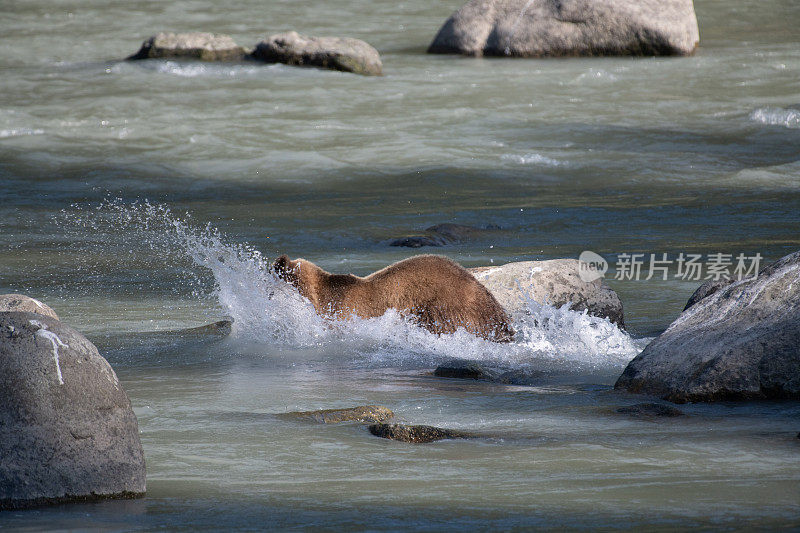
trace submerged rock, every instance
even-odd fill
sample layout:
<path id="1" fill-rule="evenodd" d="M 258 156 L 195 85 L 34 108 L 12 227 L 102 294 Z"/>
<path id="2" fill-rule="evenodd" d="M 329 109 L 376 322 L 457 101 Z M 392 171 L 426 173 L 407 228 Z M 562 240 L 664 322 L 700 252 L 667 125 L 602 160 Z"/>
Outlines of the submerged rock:
<path id="1" fill-rule="evenodd" d="M 651 56 L 660 55 L 691 55 L 699 43 L 699 32 L 692 0 L 471 0 L 452 15 L 441 28 L 428 49 L 428 53 L 454 53 L 475 56 L 487 55 L 533 57 L 560 56 L 598 56 L 621 55 Z"/>
<path id="2" fill-rule="evenodd" d="M 477 238 L 490 231 L 501 229 L 497 226 L 491 225 L 481 228 L 464 225 L 448 223 L 439 224 L 426 228 L 422 234 L 403 237 L 394 240 L 389 243 L 389 246 L 417 248 L 427 246 L 439 247 L 457 243 Z"/>
<path id="3" fill-rule="evenodd" d="M 389 409 L 385 407 L 374 405 L 368 405 L 349 408 L 321 410 L 312 411 L 292 412 L 281 414 L 281 418 L 288 418 L 303 419 L 325 424 L 329 424 L 345 422 L 382 423 L 394 418 L 394 413 Z"/>
<path id="4" fill-rule="evenodd" d="M 382 65 L 378 51 L 364 41 L 351 38 L 327 37 L 307 37 L 293 31 L 285 33 L 273 35 L 257 44 L 251 58 L 270 63 L 281 63 L 302 66 L 311 66 L 366 75 L 382 75 Z"/>
<path id="5" fill-rule="evenodd" d="M 0 510 L 79 500 L 138 497 L 145 494 L 145 464 L 136 418 L 126 394 L 109 364 L 83 335 L 57 320 L 37 314 L 22 312 L 2 312 L 0 320 Z"/>
<path id="6" fill-rule="evenodd" d="M 558 259 L 554 260 L 514 262 L 499 266 L 471 268 L 470 272 L 488 289 L 509 314 L 526 310 L 528 300 L 560 307 L 567 303 L 571 304 L 571 309 L 578 311 L 585 311 L 590 315 L 608 319 L 619 326 L 624 327 L 623 305 L 617 294 L 600 279 L 589 282 L 583 281 L 579 275 L 577 259 Z"/>
<path id="7" fill-rule="evenodd" d="M 437 367 L 434 372 L 435 376 L 439 377 L 463 379 L 484 380 L 494 380 L 497 376 L 495 373 L 485 368 L 478 362 L 465 360 L 459 360 L 455 359 L 443 364 Z"/>
<path id="8" fill-rule="evenodd" d="M 28 296 L 20 294 L 5 294 L 0 296 L 0 312 L 30 312 L 53 318 L 59 321 L 59 318 L 53 309 L 41 302 Z"/>
<path id="9" fill-rule="evenodd" d="M 168 332 L 177 335 L 190 335 L 205 336 L 209 335 L 214 336 L 226 336 L 230 334 L 232 330 L 233 321 L 228 319 L 201 326 Z"/>
<path id="10" fill-rule="evenodd" d="M 234 42 L 232 38 L 226 35 L 199 32 L 185 33 L 166 33 L 162 32 L 145 40 L 137 53 L 127 58 L 131 60 L 152 59 L 189 59 L 207 61 L 242 61 L 246 55 L 245 49 Z"/>
<path id="11" fill-rule="evenodd" d="M 698 301 L 679 316 L 664 333 L 651 342 L 644 351 L 631 361 L 615 385 L 616 389 L 655 395 L 674 402 L 787 398 L 800 398 L 800 252 L 796 252 L 761 270 L 757 278 L 735 282 Z"/>
<path id="12" fill-rule="evenodd" d="M 428 443 L 440 440 L 449 439 L 455 439 L 474 438 L 474 435 L 459 431 L 444 429 L 431 426 L 423 425 L 381 424 L 374 424 L 369 426 L 369 432 L 378 437 L 412 443 Z"/>
<path id="13" fill-rule="evenodd" d="M 629 406 L 621 407 L 616 410 L 617 413 L 629 415 L 635 417 L 674 417 L 684 415 L 683 411 L 671 406 L 658 403 L 639 403 Z"/>

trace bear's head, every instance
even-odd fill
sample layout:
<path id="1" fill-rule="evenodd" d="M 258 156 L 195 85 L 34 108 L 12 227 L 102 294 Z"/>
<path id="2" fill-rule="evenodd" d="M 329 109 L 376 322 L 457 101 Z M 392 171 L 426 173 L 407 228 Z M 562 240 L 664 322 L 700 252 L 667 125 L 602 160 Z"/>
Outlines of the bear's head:
<path id="1" fill-rule="evenodd" d="M 297 287 L 299 282 L 299 266 L 297 261 L 293 261 L 285 255 L 282 255 L 277 258 L 273 264 L 272 270 L 278 278 L 283 280 Z"/>
<path id="2" fill-rule="evenodd" d="M 278 278 L 283 280 L 295 287 L 299 291 L 301 295 L 309 299 L 314 303 L 319 274 L 323 271 L 311 262 L 301 258 L 294 260 L 289 259 L 287 255 L 281 255 L 273 264 L 272 270 Z"/>

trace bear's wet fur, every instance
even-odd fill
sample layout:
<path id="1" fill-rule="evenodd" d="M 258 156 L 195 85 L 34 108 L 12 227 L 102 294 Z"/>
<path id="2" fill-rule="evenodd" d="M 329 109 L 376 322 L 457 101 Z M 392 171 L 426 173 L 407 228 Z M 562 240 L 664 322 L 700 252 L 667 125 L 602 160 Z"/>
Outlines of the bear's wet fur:
<path id="1" fill-rule="evenodd" d="M 273 270 L 277 277 L 290 283 L 313 304 L 317 313 L 323 316 L 344 320 L 354 315 L 363 318 L 380 317 L 390 308 L 396 309 L 401 315 L 412 316 L 418 325 L 436 334 L 453 333 L 460 327 L 475 335 L 496 342 L 510 342 L 514 335 L 508 315 L 489 291 L 464 268 L 447 258 L 434 255 L 419 255 L 398 262 L 362 278 L 351 274 L 331 274 L 305 259 L 291 260 L 284 254 L 273 263 Z"/>

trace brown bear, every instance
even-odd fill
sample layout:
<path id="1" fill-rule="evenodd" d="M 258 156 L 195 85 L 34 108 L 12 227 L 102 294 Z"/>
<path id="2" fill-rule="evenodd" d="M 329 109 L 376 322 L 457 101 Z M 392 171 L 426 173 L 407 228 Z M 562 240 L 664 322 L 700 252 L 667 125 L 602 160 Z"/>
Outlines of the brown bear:
<path id="1" fill-rule="evenodd" d="M 508 316 L 490 292 L 465 269 L 447 258 L 433 255 L 419 255 L 398 262 L 362 278 L 351 274 L 331 274 L 305 259 L 291 260 L 285 254 L 274 261 L 273 270 L 278 277 L 290 283 L 313 304 L 317 313 L 330 318 L 347 319 L 354 314 L 362 318 L 380 317 L 391 307 L 404 316 L 412 316 L 417 324 L 436 334 L 455 332 L 459 326 L 475 335 L 496 342 L 510 342 L 514 335 Z"/>

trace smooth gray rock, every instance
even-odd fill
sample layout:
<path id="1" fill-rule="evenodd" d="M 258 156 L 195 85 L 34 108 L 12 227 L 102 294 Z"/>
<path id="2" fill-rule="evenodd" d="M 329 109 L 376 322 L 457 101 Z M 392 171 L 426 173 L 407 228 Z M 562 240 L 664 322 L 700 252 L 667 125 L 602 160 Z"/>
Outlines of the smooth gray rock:
<path id="1" fill-rule="evenodd" d="M 162 32 L 145 40 L 137 53 L 127 58 L 131 60 L 152 59 L 167 59 L 217 61 L 240 61 L 244 59 L 247 53 L 245 49 L 234 42 L 232 38 L 226 35 L 199 32 L 183 33 L 166 33 Z"/>
<path id="2" fill-rule="evenodd" d="M 20 294 L 5 294 L 0 296 L 0 312 L 31 312 L 46 316 L 59 320 L 59 318 L 53 309 L 41 302 L 28 296 Z"/>
<path id="3" fill-rule="evenodd" d="M 731 400 L 800 398 L 800 252 L 796 252 L 761 270 L 757 278 L 735 282 L 698 301 L 679 316 L 664 333 L 651 342 L 627 367 L 615 385 L 616 389 L 653 395 L 675 402 Z"/>
<path id="4" fill-rule="evenodd" d="M 428 53 L 455 53 L 476 56 L 484 55 L 529 57 L 634 55 L 641 56 L 666 55 L 691 55 L 699 43 L 699 32 L 692 0 L 471 0 L 452 15 L 440 30 L 428 49 Z"/>
<path id="5" fill-rule="evenodd" d="M 386 422 L 394 418 L 394 413 L 389 409 L 385 407 L 374 405 L 368 405 L 349 408 L 320 410 L 312 411 L 290 412 L 279 415 L 282 418 L 305 420 L 313 421 L 318 423 L 329 424 L 347 422 L 376 423 L 381 423 Z"/>
<path id="6" fill-rule="evenodd" d="M 374 424 L 369 426 L 369 432 L 378 437 L 412 443 L 428 443 L 440 440 L 449 439 L 457 439 L 474 438 L 475 436 L 465 432 L 440 428 L 424 425 L 382 424 Z"/>
<path id="7" fill-rule="evenodd" d="M 382 75 L 382 65 L 378 51 L 364 41 L 351 38 L 327 37 L 307 37 L 293 31 L 285 33 L 273 35 L 257 44 L 251 58 L 269 63 L 281 63 L 302 66 L 312 66 L 365 75 Z"/>
<path id="8" fill-rule="evenodd" d="M 600 279 L 588 283 L 579 278 L 578 259 L 555 259 L 557 260 L 516 262 L 498 266 L 471 268 L 470 272 L 488 289 L 509 314 L 524 312 L 528 299 L 558 307 L 570 302 L 572 310 L 585 311 L 590 315 L 608 319 L 619 326 L 624 327 L 623 305 L 617 294 Z"/>
<path id="9" fill-rule="evenodd" d="M 482 228 L 466 225 L 447 223 L 433 225 L 427 228 L 420 234 L 402 237 L 389 242 L 389 246 L 417 248 L 425 246 L 439 247 L 471 240 L 478 238 L 491 231 L 501 229 L 497 226 L 491 225 Z"/>
<path id="10" fill-rule="evenodd" d="M 19 508 L 65 501 L 136 497 L 145 494 L 145 463 L 135 415 L 114 371 L 92 343 L 75 330 L 55 319 L 32 313 L 4 312 L 0 314 L 0 509 Z"/>

